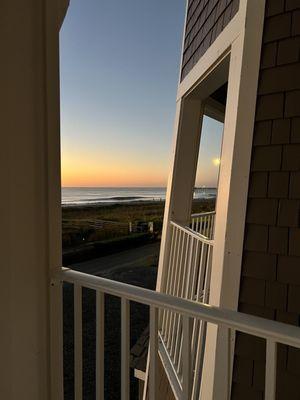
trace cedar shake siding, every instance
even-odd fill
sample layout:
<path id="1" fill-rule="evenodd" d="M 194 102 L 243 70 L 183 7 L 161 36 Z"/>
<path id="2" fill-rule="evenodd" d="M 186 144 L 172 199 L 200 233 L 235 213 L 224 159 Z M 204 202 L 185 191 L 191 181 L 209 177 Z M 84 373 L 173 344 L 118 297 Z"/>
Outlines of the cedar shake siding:
<path id="1" fill-rule="evenodd" d="M 300 57 L 300 0 L 267 0 L 264 29 L 256 113 L 249 187 L 239 303 L 239 311 L 299 326 L 300 306 Z M 265 355 L 265 341 L 261 339 L 238 333 L 236 342 L 232 392 L 232 400 L 262 400 L 264 391 Z M 278 350 L 277 399 L 284 400 L 300 399 L 300 351 L 280 345 Z"/>
<path id="2" fill-rule="evenodd" d="M 189 0 L 188 6 L 184 44 L 182 65 L 181 80 L 185 77 L 199 60 L 205 52 L 215 40 L 237 12 L 239 7 L 239 0 Z"/>

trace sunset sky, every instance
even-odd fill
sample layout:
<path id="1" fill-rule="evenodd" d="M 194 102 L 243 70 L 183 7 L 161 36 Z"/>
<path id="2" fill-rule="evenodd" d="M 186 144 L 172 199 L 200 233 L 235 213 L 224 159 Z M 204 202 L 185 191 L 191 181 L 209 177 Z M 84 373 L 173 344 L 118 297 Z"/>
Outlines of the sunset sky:
<path id="1" fill-rule="evenodd" d="M 61 31 L 61 121 L 62 149 L 62 186 L 166 186 L 171 153 L 176 92 L 177 88 L 185 4 L 185 0 L 111 0 L 107 1 L 91 0 L 72 0 Z M 215 186 L 217 170 L 211 159 L 219 157 L 221 125 L 206 118 L 204 125 L 203 146 L 200 156 L 200 164 L 197 185 Z"/>

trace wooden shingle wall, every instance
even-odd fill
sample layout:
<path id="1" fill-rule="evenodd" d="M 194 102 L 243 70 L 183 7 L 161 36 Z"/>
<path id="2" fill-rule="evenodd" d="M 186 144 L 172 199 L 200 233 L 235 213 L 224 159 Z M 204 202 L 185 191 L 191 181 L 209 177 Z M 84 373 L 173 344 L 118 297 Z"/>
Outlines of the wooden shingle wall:
<path id="1" fill-rule="evenodd" d="M 249 188 L 239 304 L 239 311 L 299 326 L 300 306 L 300 0 L 267 0 L 256 113 Z M 257 338 L 239 334 L 236 343 L 232 393 L 232 400 L 262 400 L 264 388 L 265 358 L 265 341 Z M 280 346 L 278 360 L 277 400 L 293 400 L 300 399 L 300 350 Z"/>
<path id="2" fill-rule="evenodd" d="M 239 6 L 239 0 L 189 0 L 187 15 L 185 39 L 184 42 L 183 56 L 181 78 L 182 79 L 186 76 L 201 57 L 231 20 L 238 10 Z"/>

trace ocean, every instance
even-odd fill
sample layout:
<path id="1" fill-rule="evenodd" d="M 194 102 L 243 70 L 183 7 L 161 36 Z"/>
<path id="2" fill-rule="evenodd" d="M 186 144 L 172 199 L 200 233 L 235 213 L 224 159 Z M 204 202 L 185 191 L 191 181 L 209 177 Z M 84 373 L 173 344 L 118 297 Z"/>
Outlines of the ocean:
<path id="1" fill-rule="evenodd" d="M 165 200 L 166 188 L 152 187 L 112 187 L 108 188 L 100 187 L 62 187 L 62 206 L 73 205 L 109 204 L 120 203 L 130 203 L 140 201 L 156 201 Z M 194 199 L 207 199 L 216 197 L 216 188 L 195 188 L 194 195 Z"/>

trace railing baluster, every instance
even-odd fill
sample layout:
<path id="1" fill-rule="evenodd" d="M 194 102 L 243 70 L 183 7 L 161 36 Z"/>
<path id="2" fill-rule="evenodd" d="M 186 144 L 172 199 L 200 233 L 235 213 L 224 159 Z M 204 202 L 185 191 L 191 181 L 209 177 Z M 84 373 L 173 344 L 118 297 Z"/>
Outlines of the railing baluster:
<path id="1" fill-rule="evenodd" d="M 195 218 L 192 218 L 191 221 L 191 225 L 190 225 L 192 230 L 195 230 Z"/>
<path id="2" fill-rule="evenodd" d="M 184 235 L 185 240 L 183 243 L 182 253 L 185 255 L 182 254 L 182 260 L 179 277 L 178 281 L 177 296 L 182 298 L 184 295 L 185 284 L 187 276 L 186 271 L 188 259 L 189 243 L 190 239 L 189 235 Z M 177 360 L 179 352 L 180 341 L 181 323 L 182 323 L 180 314 L 176 314 L 175 317 L 173 332 L 174 332 L 173 340 L 171 349 L 171 353 L 174 357 L 174 362 L 176 366 Z"/>
<path id="3" fill-rule="evenodd" d="M 104 323 L 105 319 L 104 306 L 104 293 L 97 291 L 96 294 L 96 400 L 104 400 Z"/>
<path id="4" fill-rule="evenodd" d="M 196 346 L 195 353 L 194 378 L 194 380 L 192 390 L 192 399 L 197 399 L 199 398 L 199 394 L 202 374 L 201 373 L 202 361 L 203 363 L 204 350 L 205 336 L 207 324 L 205 321 L 201 320 L 202 321 L 197 321 L 198 325 L 198 330 Z M 191 351 L 194 352 L 194 350 Z"/>
<path id="5" fill-rule="evenodd" d="M 266 361 L 265 384 L 265 400 L 275 400 L 276 394 L 276 380 L 277 358 L 277 344 L 275 341 L 271 339 L 267 339 L 266 344 Z"/>
<path id="6" fill-rule="evenodd" d="M 180 298 L 188 298 L 188 291 L 190 286 L 191 276 L 191 270 L 193 242 L 193 238 L 187 235 L 186 249 L 185 262 L 183 270 L 183 275 L 182 280 Z M 178 365 L 181 355 L 181 347 L 182 325 L 182 315 L 178 315 L 177 327 L 176 334 L 176 342 L 175 346 L 174 359 L 175 365 Z"/>
<path id="7" fill-rule="evenodd" d="M 197 256 L 197 248 L 195 254 L 194 253 L 194 240 L 197 240 L 192 237 L 188 237 L 187 256 L 188 260 L 187 269 L 188 270 L 184 272 L 186 280 L 185 285 L 183 285 L 181 297 L 183 298 L 190 299 L 194 300 L 193 297 L 192 291 L 194 283 L 193 281 L 194 277 L 194 273 L 196 261 L 193 255 Z M 174 360 L 175 360 L 175 365 L 178 365 L 177 371 L 180 371 L 180 366 L 182 355 L 182 317 L 180 314 L 179 319 L 179 323 L 176 340 L 177 344 L 176 349 Z M 197 241 L 198 243 L 198 238 Z"/>
<path id="8" fill-rule="evenodd" d="M 211 259 L 212 251 L 211 253 L 212 246 L 202 243 L 200 265 L 200 269 L 196 301 L 200 301 L 204 303 L 208 303 L 210 283 L 211 271 L 210 264 L 211 266 Z M 192 353 L 196 352 L 196 358 L 195 362 L 197 365 L 197 360 L 199 356 L 199 351 L 195 352 L 198 345 L 196 341 L 200 342 L 200 348 L 204 339 L 204 333 L 205 327 L 203 321 L 195 321 L 195 326 L 197 329 L 193 332 L 192 341 Z M 198 333 L 200 329 L 200 334 Z"/>
<path id="9" fill-rule="evenodd" d="M 174 294 L 176 297 L 180 297 L 181 288 L 183 284 L 184 270 L 185 260 L 185 256 L 183 255 L 186 255 L 185 249 L 187 245 L 187 241 L 188 237 L 184 231 L 183 233 L 183 238 L 181 244 L 181 251 L 178 271 L 176 281 L 176 289 Z M 175 347 L 177 336 L 176 334 L 179 315 L 178 313 L 174 313 L 172 323 L 172 337 L 170 350 L 170 354 L 173 358 L 174 357 L 175 351 Z"/>
<path id="10" fill-rule="evenodd" d="M 194 367 L 194 378 L 197 377 L 200 379 L 194 380 L 192 391 L 192 399 L 198 399 L 201 380 L 200 380 L 202 364 L 203 360 L 206 326 L 206 321 L 199 321 L 195 320 L 194 324 L 194 328 L 192 336 L 192 354 L 195 354 Z M 202 243 L 199 278 L 197 292 L 197 302 L 202 297 L 201 301 L 204 303 L 208 302 L 210 284 L 211 270 L 210 266 L 211 262 L 211 252 L 212 246 Z"/>
<path id="11" fill-rule="evenodd" d="M 179 236 L 177 244 L 177 250 L 175 260 L 174 278 L 172 283 L 172 287 L 170 293 L 170 294 L 175 295 L 177 282 L 178 280 L 178 273 L 180 266 L 180 252 L 182 244 L 182 237 L 185 233 L 180 230 L 179 231 Z M 175 316 L 175 312 L 170 312 L 167 339 L 167 346 L 169 350 L 171 343 L 173 335 L 173 330 L 172 332 L 173 325 L 173 321 Z"/>
<path id="12" fill-rule="evenodd" d="M 196 242 L 196 248 L 194 253 L 193 262 L 193 266 L 194 270 L 193 271 L 193 275 L 191 289 L 191 300 L 195 300 L 196 289 L 197 285 L 197 279 L 199 271 L 199 256 L 201 253 L 202 243 L 201 241 L 197 239 Z"/>
<path id="13" fill-rule="evenodd" d="M 201 234 L 202 234 L 203 218 L 204 217 L 199 217 L 198 219 L 199 221 L 199 225 L 197 231 L 198 232 Z"/>
<path id="14" fill-rule="evenodd" d="M 171 224 L 172 236 L 170 253 L 170 257 L 168 261 L 168 275 L 166 285 L 166 293 L 170 293 L 170 288 L 174 273 L 174 259 L 176 248 L 178 232 L 178 228 L 172 225 Z M 168 323 L 170 316 L 170 311 L 165 311 L 164 309 L 163 313 L 162 332 L 163 336 L 165 336 L 168 328 Z"/>
<path id="15" fill-rule="evenodd" d="M 206 269 L 206 264 L 207 246 L 206 244 L 202 242 L 201 244 L 201 248 L 199 264 L 199 269 L 197 286 L 196 297 L 196 301 L 200 301 L 201 300 L 203 284 L 204 284 Z"/>
<path id="16" fill-rule="evenodd" d="M 183 346 L 182 344 L 183 350 L 183 393 L 182 400 L 190 400 L 191 386 L 191 318 L 183 314 Z"/>
<path id="17" fill-rule="evenodd" d="M 74 361 L 75 365 L 74 366 L 75 374 L 74 378 L 75 382 L 75 400 L 82 400 L 82 288 L 79 284 L 74 284 Z"/>
<path id="18" fill-rule="evenodd" d="M 209 227 L 209 216 L 206 216 L 205 219 L 205 236 L 208 237 Z"/>
<path id="19" fill-rule="evenodd" d="M 130 359 L 130 303 L 128 299 L 122 298 L 121 303 L 121 400 L 129 400 L 130 396 L 130 367 L 129 363 Z"/>
<path id="20" fill-rule="evenodd" d="M 150 361 L 149 384 L 149 400 L 156 400 L 158 397 L 158 389 L 157 374 L 158 368 L 157 364 L 158 358 L 158 310 L 154 306 L 150 306 Z"/>
<path id="21" fill-rule="evenodd" d="M 207 233 L 208 238 L 211 238 L 211 220 L 212 216 L 210 214 L 208 217 L 208 235 Z"/>
<path id="22" fill-rule="evenodd" d="M 171 229 L 172 233 L 171 241 L 170 254 L 168 262 L 168 272 L 166 286 L 166 293 L 169 293 L 171 285 L 173 273 L 174 272 L 173 265 L 175 252 L 176 248 L 177 238 L 178 229 L 175 227 L 171 225 Z"/>
<path id="23" fill-rule="evenodd" d="M 175 234 L 172 255 L 172 261 L 169 261 L 170 276 L 170 280 L 168 283 L 168 285 L 166 293 L 170 294 L 171 290 L 171 284 L 173 284 L 175 272 L 175 254 L 177 250 L 178 246 L 178 241 L 179 233 L 177 227 L 173 227 L 174 231 L 174 236 Z M 162 332 L 166 341 L 168 340 L 169 336 L 168 336 L 170 324 L 171 316 L 171 311 L 167 310 L 169 311 L 165 311 L 165 315 L 164 322 L 163 330 Z"/>
<path id="24" fill-rule="evenodd" d="M 191 286 L 190 290 L 190 292 L 191 290 L 190 299 L 194 301 L 195 299 L 196 290 L 197 286 L 197 279 L 199 271 L 199 256 L 201 253 L 202 246 L 202 242 L 198 239 L 196 242 L 196 248 L 194 253 L 193 264 L 193 274 Z M 193 342 L 194 344 L 196 337 L 197 339 L 197 334 L 199 322 L 196 318 L 193 320 L 192 339 L 192 354 L 193 358 L 192 363 L 192 368 L 194 368 L 195 360 L 195 354 L 194 347 Z"/>

